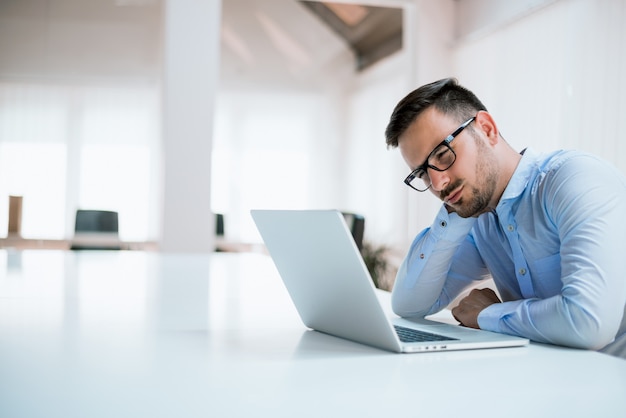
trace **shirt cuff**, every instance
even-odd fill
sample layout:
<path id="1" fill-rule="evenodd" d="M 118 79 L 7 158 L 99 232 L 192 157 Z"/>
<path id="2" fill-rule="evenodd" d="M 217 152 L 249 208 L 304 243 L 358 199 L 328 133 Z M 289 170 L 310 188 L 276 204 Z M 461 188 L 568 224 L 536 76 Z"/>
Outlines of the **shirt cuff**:
<path id="1" fill-rule="evenodd" d="M 519 300 L 517 301 L 512 301 L 497 303 L 491 305 L 481 311 L 478 316 L 477 321 L 480 329 L 495 332 L 510 334 L 513 332 L 506 324 L 506 318 L 510 316 L 519 306 L 523 301 Z"/>
<path id="2" fill-rule="evenodd" d="M 495 332 L 500 332 L 499 328 L 500 312 L 498 304 L 493 304 L 486 308 L 481 311 L 477 317 L 477 321 L 480 329 Z"/>
<path id="3" fill-rule="evenodd" d="M 473 217 L 465 218 L 460 217 L 456 212 L 448 213 L 445 205 L 442 205 L 431 228 L 431 230 L 435 238 L 442 239 L 453 242 L 459 241 L 465 238 L 472 228 L 477 219 Z"/>

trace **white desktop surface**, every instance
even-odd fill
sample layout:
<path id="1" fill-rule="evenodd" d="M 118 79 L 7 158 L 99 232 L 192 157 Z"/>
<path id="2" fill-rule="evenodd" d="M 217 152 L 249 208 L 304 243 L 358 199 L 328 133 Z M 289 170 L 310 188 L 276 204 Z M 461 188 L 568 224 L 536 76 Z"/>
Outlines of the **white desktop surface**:
<path id="1" fill-rule="evenodd" d="M 259 254 L 180 255 L 123 251 L 105 252 L 78 252 L 43 250 L 22 251 L 0 250 L 0 417 L 417 417 L 617 417 L 626 414 L 626 361 L 598 353 L 536 344 L 521 348 L 411 354 L 395 354 L 310 331 L 303 326 L 269 257 Z"/>

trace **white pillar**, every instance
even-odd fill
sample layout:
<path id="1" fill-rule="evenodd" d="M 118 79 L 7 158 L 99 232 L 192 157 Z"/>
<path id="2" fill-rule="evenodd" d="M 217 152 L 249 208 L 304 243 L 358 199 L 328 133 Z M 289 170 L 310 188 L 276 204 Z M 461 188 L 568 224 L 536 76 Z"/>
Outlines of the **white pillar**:
<path id="1" fill-rule="evenodd" d="M 211 158 L 214 106 L 219 77 L 221 0 L 165 0 L 164 21 L 163 128 L 163 196 L 160 249 L 166 252 L 209 252 L 214 250 L 214 220 L 211 211 Z"/>

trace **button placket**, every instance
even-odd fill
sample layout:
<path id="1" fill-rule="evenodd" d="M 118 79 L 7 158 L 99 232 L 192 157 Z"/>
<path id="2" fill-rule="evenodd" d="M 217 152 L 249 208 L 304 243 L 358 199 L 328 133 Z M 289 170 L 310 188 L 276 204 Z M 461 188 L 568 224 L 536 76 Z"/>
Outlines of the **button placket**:
<path id="1" fill-rule="evenodd" d="M 526 261 L 521 248 L 519 240 L 519 236 L 517 230 L 517 225 L 513 219 L 508 219 L 508 221 L 505 229 L 507 232 L 507 237 L 513 253 L 513 258 L 515 266 L 515 270 L 516 278 L 520 287 L 522 294 L 526 299 L 534 296 L 534 290 Z"/>

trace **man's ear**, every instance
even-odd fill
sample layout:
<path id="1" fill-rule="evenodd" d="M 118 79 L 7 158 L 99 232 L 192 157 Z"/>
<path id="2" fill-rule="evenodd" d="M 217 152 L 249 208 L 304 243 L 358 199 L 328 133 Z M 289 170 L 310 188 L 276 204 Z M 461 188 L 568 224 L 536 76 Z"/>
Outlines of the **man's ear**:
<path id="1" fill-rule="evenodd" d="M 488 138 L 491 145 L 495 145 L 499 140 L 499 132 L 496 124 L 494 119 L 488 112 L 484 111 L 479 111 L 476 116 L 475 125 L 476 123 L 476 129 L 480 130 L 484 135 Z"/>

